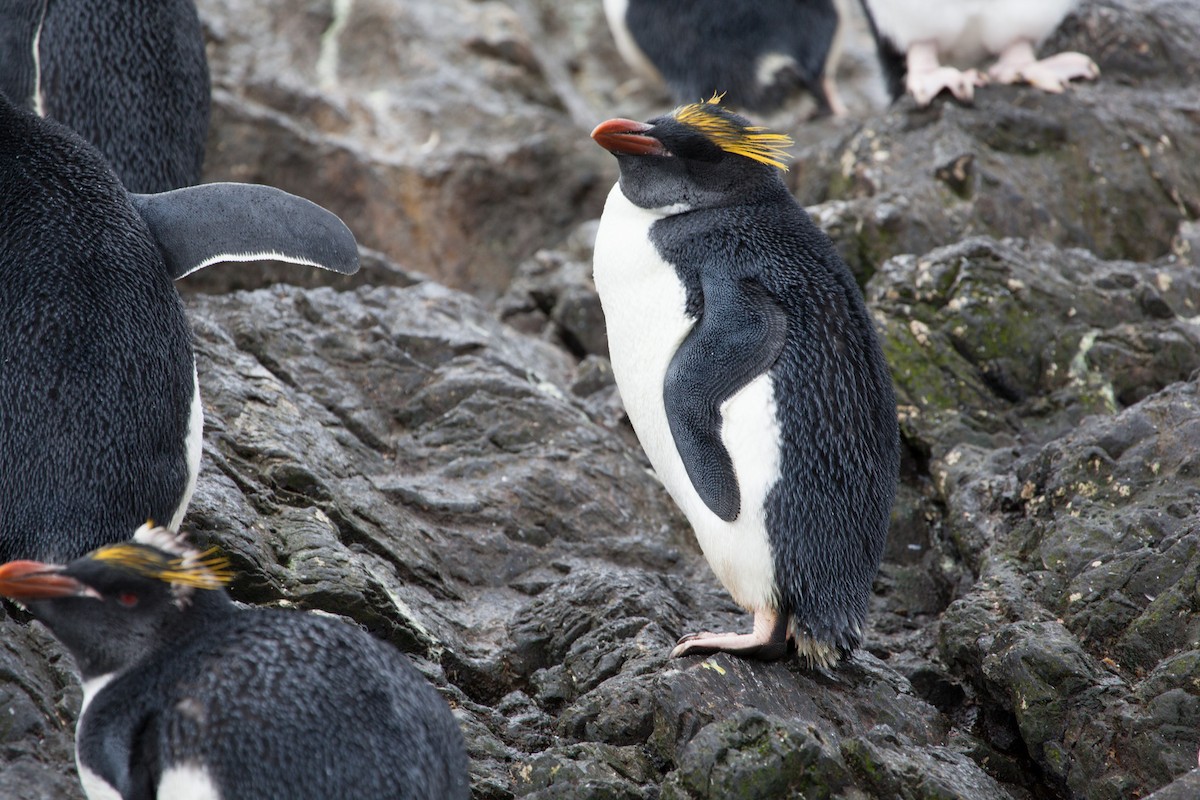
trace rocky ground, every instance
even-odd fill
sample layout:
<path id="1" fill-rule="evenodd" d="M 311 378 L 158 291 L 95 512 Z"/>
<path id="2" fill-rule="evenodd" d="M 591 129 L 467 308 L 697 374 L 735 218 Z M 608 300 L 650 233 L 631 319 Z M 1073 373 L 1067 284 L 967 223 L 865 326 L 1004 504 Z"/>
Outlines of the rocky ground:
<path id="1" fill-rule="evenodd" d="M 215 107 L 206 178 L 272 182 L 341 213 L 365 247 L 363 272 L 349 280 L 290 268 L 230 264 L 184 280 L 207 416 L 203 475 L 184 527 L 228 550 L 242 574 L 232 590 L 244 602 L 323 610 L 355 621 L 409 653 L 453 705 L 469 740 L 475 798 L 1013 798 L 1017 800 L 1200 797 L 1200 386 L 1200 16 L 1192 0 L 1086 0 L 1047 46 L 1091 52 L 1104 71 L 1100 81 L 1054 97 L 1023 88 L 981 89 L 975 105 L 883 106 L 867 43 L 853 41 L 844 71 L 854 118 L 805 122 L 803 102 L 769 120 L 796 133 L 799 158 L 788 179 L 854 269 L 878 322 L 898 388 L 904 444 L 903 477 L 864 651 L 831 673 L 717 657 L 666 661 L 670 644 L 685 630 L 749 625 L 709 573 L 683 520 L 648 469 L 613 388 L 589 265 L 594 223 L 616 168 L 586 132 L 606 116 L 649 116 L 671 106 L 658 90 L 630 78 L 609 40 L 598 1 L 199 0 L 213 69 Z M 79 691 L 69 660 L 41 629 L 7 606 L 0 627 L 0 798 L 81 798 L 70 756 Z"/>

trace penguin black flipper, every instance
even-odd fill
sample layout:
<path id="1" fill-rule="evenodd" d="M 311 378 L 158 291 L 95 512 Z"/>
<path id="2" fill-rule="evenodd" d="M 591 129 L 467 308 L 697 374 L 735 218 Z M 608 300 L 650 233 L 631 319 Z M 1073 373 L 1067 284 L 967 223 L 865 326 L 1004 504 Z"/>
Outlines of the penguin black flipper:
<path id="1" fill-rule="evenodd" d="M 758 282 L 750 278 L 733 279 L 724 277 L 703 282 L 704 310 L 697 324 L 692 328 L 672 358 L 664 380 L 664 401 L 670 429 L 681 459 L 696 492 L 713 513 L 730 523 L 740 514 L 740 492 L 731 459 L 721 437 L 721 404 L 773 365 L 784 347 L 787 333 L 787 313 Z"/>
<path id="2" fill-rule="evenodd" d="M 14 104 L 32 108 L 37 90 L 37 77 L 38 65 L 34 53 L 34 47 L 45 6 L 44 0 L 0 0 L 0 92 L 7 96 Z"/>
<path id="3" fill-rule="evenodd" d="M 353 235 L 339 217 L 315 203 L 272 187 L 237 183 L 212 183 L 155 194 L 130 194 L 133 205 L 146 222 L 165 259 L 170 274 L 175 280 L 217 262 L 273 260 L 312 266 L 344 274 L 354 274 L 359 267 L 357 245 Z"/>

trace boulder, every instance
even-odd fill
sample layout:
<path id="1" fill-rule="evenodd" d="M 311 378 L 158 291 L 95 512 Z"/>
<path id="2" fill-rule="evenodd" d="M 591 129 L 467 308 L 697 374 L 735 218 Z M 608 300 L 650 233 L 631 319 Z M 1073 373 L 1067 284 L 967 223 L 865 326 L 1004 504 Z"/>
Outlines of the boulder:
<path id="1" fill-rule="evenodd" d="M 924 253 L 974 234 L 1036 238 L 1067 246 L 1085 248 L 1105 259 L 1151 260 L 1166 255 L 1181 223 L 1200 215 L 1200 147 L 1196 135 L 1196 115 L 1200 105 L 1195 54 L 1200 37 L 1200 18 L 1189 0 L 1149 0 L 1129 2 L 1087 1 L 1044 46 L 1047 53 L 1070 47 L 1095 55 L 1103 73 L 1096 83 L 1077 83 L 1060 96 L 1020 87 L 988 86 L 977 92 L 973 106 L 941 98 L 923 110 L 903 97 L 888 114 L 865 119 L 832 143 L 828 137 L 799 151 L 797 192 L 863 283 L 886 258 L 903 253 Z"/>
<path id="2" fill-rule="evenodd" d="M 378 250 L 408 268 L 428 272 L 447 284 L 496 295 L 508 284 L 514 265 L 540 248 L 556 243 L 573 224 L 595 215 L 616 169 L 586 136 L 590 127 L 573 121 L 546 76 L 530 33 L 515 10 L 505 3 L 431 0 L 399 3 L 377 0 L 294 2 L 287 1 L 199 0 L 197 5 L 207 34 L 214 106 L 203 179 L 267 183 L 314 200 L 343 217 L 363 245 Z"/>

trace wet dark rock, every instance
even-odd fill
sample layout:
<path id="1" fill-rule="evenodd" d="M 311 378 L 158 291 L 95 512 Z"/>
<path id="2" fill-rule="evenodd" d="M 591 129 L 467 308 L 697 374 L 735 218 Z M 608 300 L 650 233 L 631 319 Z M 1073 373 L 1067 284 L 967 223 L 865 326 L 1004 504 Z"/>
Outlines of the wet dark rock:
<path id="1" fill-rule="evenodd" d="M 1200 364 L 1200 332 L 1191 320 L 1200 306 L 1200 279 L 1191 265 L 1173 258 L 1147 265 L 1124 261 L 1105 262 L 1083 250 L 1061 250 L 1045 244 L 977 237 L 919 256 L 902 256 L 885 262 L 866 290 L 884 334 L 884 346 L 898 387 L 902 423 L 908 442 L 926 453 L 965 443 L 997 445 L 1066 431 L 1088 414 L 1117 410 L 1189 376 Z"/>
<path id="2" fill-rule="evenodd" d="M 79 685 L 67 652 L 39 625 L 32 623 L 25 612 L 5 603 L 0 609 L 0 797 L 28 800 L 53 800 L 82 797 L 74 768 L 73 715 L 81 699 Z"/>
<path id="3" fill-rule="evenodd" d="M 970 479 L 948 497 L 951 515 L 957 511 L 958 497 L 978 493 L 966 505 L 981 515 L 972 522 L 991 534 L 983 543 L 979 583 L 948 609 L 940 624 L 941 658 L 968 676 L 986 700 L 1012 711 L 1023 743 L 1051 783 L 1070 795 L 1113 799 L 1163 785 L 1195 765 L 1200 697 L 1194 682 L 1198 642 L 1194 626 L 1196 575 L 1200 565 L 1196 552 L 1197 477 L 1190 475 L 1200 423 L 1196 383 L 1174 385 L 1115 416 L 1089 417 L 1074 431 L 1017 460 L 1007 483 L 985 472 Z"/>

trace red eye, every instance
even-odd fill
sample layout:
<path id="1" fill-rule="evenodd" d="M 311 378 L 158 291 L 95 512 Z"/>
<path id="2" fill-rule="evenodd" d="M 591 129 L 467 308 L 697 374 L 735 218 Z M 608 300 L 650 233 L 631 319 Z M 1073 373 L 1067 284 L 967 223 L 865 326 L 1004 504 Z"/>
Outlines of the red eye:
<path id="1" fill-rule="evenodd" d="M 131 608 L 137 605 L 139 601 L 139 597 L 135 594 L 130 592 L 125 592 L 118 595 L 117 600 L 123 607 Z"/>

